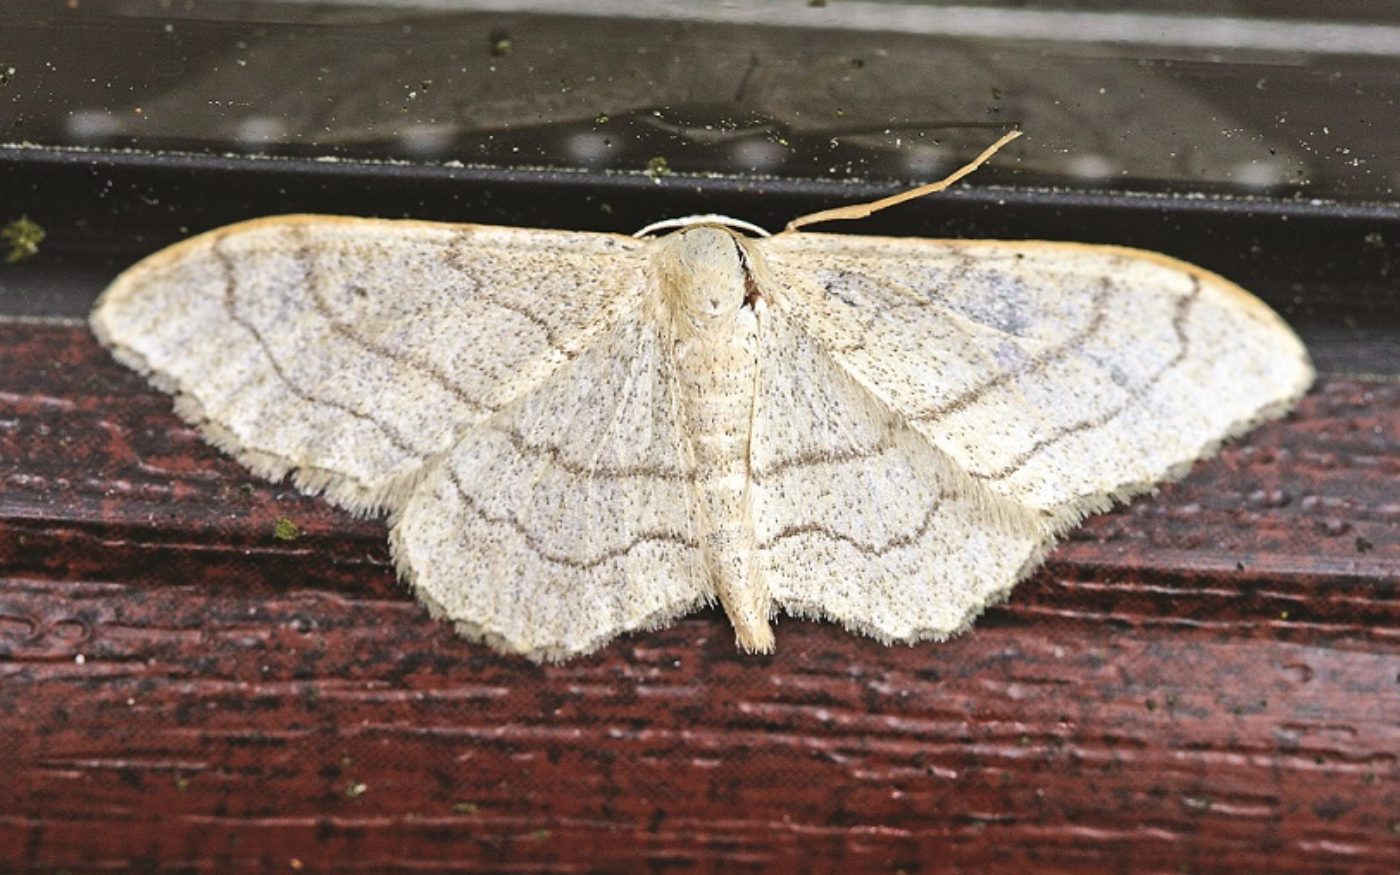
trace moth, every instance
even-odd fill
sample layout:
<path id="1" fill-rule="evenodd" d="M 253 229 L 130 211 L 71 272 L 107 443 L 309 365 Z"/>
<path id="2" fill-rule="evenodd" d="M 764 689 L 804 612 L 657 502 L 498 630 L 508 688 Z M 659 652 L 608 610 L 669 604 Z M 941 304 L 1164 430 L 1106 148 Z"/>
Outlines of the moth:
<path id="1" fill-rule="evenodd" d="M 1237 285 L 1195 266 L 1153 252 L 1078 243 L 863 237 L 797 231 L 812 222 L 854 218 L 945 187 L 983 163 L 1012 133 L 949 178 L 884 200 L 805 216 L 772 237 L 749 236 L 753 225 L 712 217 L 661 223 L 662 237 L 301 215 L 264 218 L 214 230 L 155 253 L 120 275 L 99 299 L 90 325 L 114 356 L 175 396 L 175 409 L 210 441 L 265 478 L 283 479 L 359 514 L 388 513 L 396 569 L 430 611 L 470 638 L 536 660 L 562 660 L 718 601 L 745 652 L 773 651 L 775 616 L 828 619 L 889 644 L 954 636 L 1034 569 L 1058 537 L 1087 515 L 1180 474 L 1227 439 L 1290 409 L 1314 375 L 1303 345 L 1277 314 Z"/>

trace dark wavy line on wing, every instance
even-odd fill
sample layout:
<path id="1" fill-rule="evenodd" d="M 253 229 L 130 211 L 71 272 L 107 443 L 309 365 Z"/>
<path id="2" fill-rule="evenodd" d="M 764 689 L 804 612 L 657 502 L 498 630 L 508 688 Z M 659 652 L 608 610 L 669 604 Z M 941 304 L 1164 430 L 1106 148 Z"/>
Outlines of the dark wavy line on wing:
<path id="1" fill-rule="evenodd" d="M 807 523 L 786 527 L 756 547 L 760 550 L 768 550 L 783 540 L 808 534 L 820 534 L 831 540 L 841 541 L 849 544 L 865 556 L 878 557 L 898 548 L 912 545 L 917 542 L 928 532 L 941 505 L 941 495 L 932 501 L 919 525 L 911 532 L 891 539 L 882 544 L 872 545 L 818 523 Z"/>
<path id="2" fill-rule="evenodd" d="M 1072 435 L 1101 427 L 1119 416 L 1136 401 L 1141 401 L 1164 376 L 1184 359 L 1189 354 L 1189 338 L 1185 332 L 1184 327 L 1192 306 L 1199 298 L 1201 284 L 1198 278 L 1193 277 L 1193 290 L 1178 300 L 1172 324 L 1178 345 L 1178 351 L 1172 358 L 1140 385 L 1131 390 L 1128 398 L 1123 402 L 1097 416 L 1061 428 L 1039 440 L 1000 469 L 984 473 L 969 472 L 972 476 L 987 480 L 1004 480 L 1023 468 L 1033 457 L 1046 448 Z"/>
<path id="3" fill-rule="evenodd" d="M 590 559 L 582 560 L 548 551 L 536 536 L 525 528 L 514 515 L 495 516 L 488 513 L 467 493 L 456 472 L 449 464 L 446 470 L 449 478 L 462 502 L 484 521 L 492 524 L 509 526 L 520 536 L 536 555 L 548 562 L 575 569 L 588 570 L 625 555 L 644 543 L 672 543 L 691 549 L 699 547 L 696 541 L 679 533 L 664 531 L 653 531 L 637 534 L 625 545 L 607 550 Z"/>
<path id="4" fill-rule="evenodd" d="M 442 389 L 456 398 L 465 405 L 483 413 L 492 412 L 496 409 L 474 397 L 452 379 L 435 364 L 421 357 L 394 349 L 364 336 L 357 332 L 351 324 L 337 317 L 335 311 L 326 299 L 312 267 L 313 256 L 299 227 L 296 233 L 299 242 L 296 248 L 296 259 L 304 274 L 304 284 L 310 291 L 312 304 L 317 313 L 325 319 L 336 334 L 365 350 L 391 360 L 398 366 L 415 370 L 423 374 Z"/>
<path id="5" fill-rule="evenodd" d="M 1112 283 L 1105 278 L 1095 293 L 1092 303 L 1092 315 L 1088 323 L 1063 341 L 1042 351 L 1017 368 L 999 372 L 937 407 L 911 417 L 912 422 L 931 423 L 968 407 L 989 392 L 1020 377 L 1035 373 L 1061 360 L 1102 329 L 1107 317 L 1107 303 Z M 883 278 L 857 273 L 862 280 L 885 288 L 909 300 L 899 306 L 919 308 L 944 305 L 929 294 L 902 284 L 895 284 Z M 950 283 L 971 271 L 972 259 L 963 252 L 955 256 L 955 266 L 949 271 Z M 875 324 L 873 320 L 862 328 L 860 340 L 847 346 L 833 349 L 835 355 L 849 355 L 866 347 L 865 334 L 871 331 Z M 949 322 L 966 340 L 968 348 L 980 353 L 978 345 L 969 333 L 954 322 Z"/>
<path id="6" fill-rule="evenodd" d="M 315 396 L 300 387 L 290 377 L 272 352 L 271 348 L 259 329 L 237 312 L 236 281 L 234 267 L 229 257 L 221 248 L 223 237 L 215 239 L 211 246 L 211 251 L 219 263 L 224 274 L 223 306 L 230 319 L 248 332 L 258 344 L 275 374 L 293 395 L 307 402 L 337 410 L 358 420 L 364 421 L 376 426 L 395 447 L 407 455 L 417 458 L 427 455 L 427 451 L 419 450 L 394 426 L 375 417 L 340 402 Z"/>
<path id="7" fill-rule="evenodd" d="M 1106 322 L 1107 312 L 1107 300 L 1111 287 L 1110 281 L 1104 278 L 1092 301 L 1093 315 L 1087 324 L 1059 343 L 1041 352 L 1015 369 L 1004 371 L 966 390 L 951 400 L 912 418 L 914 422 L 931 423 L 967 408 L 989 392 L 1016 379 L 1037 373 L 1060 361 L 1071 352 L 1078 351 L 1086 340 L 1098 333 Z"/>
<path id="8" fill-rule="evenodd" d="M 790 469 L 805 468 L 821 464 L 856 462 L 879 456 L 895 446 L 893 430 L 886 430 L 879 440 L 867 447 L 852 450 L 836 451 L 811 450 L 782 459 L 761 470 L 752 470 L 751 479 L 756 483 L 772 479 L 777 475 Z"/>
<path id="9" fill-rule="evenodd" d="M 517 451 L 524 455 L 547 459 L 555 466 L 571 474 L 586 478 L 624 479 L 638 477 L 669 481 L 694 482 L 696 478 L 695 472 L 642 465 L 631 466 L 585 465 L 564 457 L 561 450 L 556 447 L 529 443 L 520 433 L 512 429 L 492 427 L 506 437 Z"/>
<path id="10" fill-rule="evenodd" d="M 477 296 L 472 300 L 480 300 L 517 314 L 538 328 L 542 334 L 547 345 L 553 350 L 569 359 L 576 357 L 579 351 L 567 349 L 555 334 L 554 328 L 545 320 L 522 305 L 501 300 L 479 283 L 469 266 L 462 259 L 462 249 L 467 247 L 468 234 L 459 234 L 454 237 L 453 244 L 446 245 L 441 257 L 445 264 L 473 283 L 477 291 Z"/>

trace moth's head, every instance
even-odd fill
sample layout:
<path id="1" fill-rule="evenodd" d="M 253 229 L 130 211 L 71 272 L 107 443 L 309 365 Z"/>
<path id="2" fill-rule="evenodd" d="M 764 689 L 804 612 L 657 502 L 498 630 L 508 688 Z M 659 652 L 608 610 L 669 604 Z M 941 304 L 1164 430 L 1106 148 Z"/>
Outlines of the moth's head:
<path id="1" fill-rule="evenodd" d="M 658 241 L 655 265 L 666 299 L 692 319 L 702 321 L 731 318 L 745 305 L 752 305 L 757 296 L 752 265 L 755 256 L 746 238 L 732 230 L 718 225 L 702 224 L 682 229 Z"/>

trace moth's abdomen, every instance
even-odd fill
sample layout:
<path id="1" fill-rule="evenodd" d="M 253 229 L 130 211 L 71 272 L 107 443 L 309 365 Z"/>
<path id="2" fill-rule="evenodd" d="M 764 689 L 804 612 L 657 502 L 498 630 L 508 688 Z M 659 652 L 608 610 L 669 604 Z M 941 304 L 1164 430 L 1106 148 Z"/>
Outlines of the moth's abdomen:
<path id="1" fill-rule="evenodd" d="M 752 309 L 744 308 L 729 321 L 677 340 L 675 350 L 681 409 L 695 464 L 695 494 L 700 539 L 710 574 L 724 609 L 735 626 L 739 647 L 752 652 L 767 652 L 773 648 L 773 636 L 767 621 L 772 599 L 756 571 L 754 531 L 749 496 L 749 447 L 758 363 L 758 322 Z"/>

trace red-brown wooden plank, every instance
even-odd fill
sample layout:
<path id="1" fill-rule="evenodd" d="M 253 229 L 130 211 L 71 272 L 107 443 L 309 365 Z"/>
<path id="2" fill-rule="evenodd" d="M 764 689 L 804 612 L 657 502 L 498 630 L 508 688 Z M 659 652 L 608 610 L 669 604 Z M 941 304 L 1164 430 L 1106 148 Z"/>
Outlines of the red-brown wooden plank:
<path id="1" fill-rule="evenodd" d="M 409 872 L 508 867 L 532 872 L 596 869 L 852 871 L 1393 872 L 1400 868 L 1400 537 L 1400 383 L 1325 377 L 1292 417 L 1259 430 L 1159 493 L 1092 520 L 969 634 L 947 644 L 887 648 L 829 625 L 782 621 L 774 657 L 737 656 L 724 618 L 711 611 L 562 666 L 538 667 L 462 641 L 435 622 L 394 582 L 380 521 L 357 520 L 288 488 L 255 480 L 171 415 L 169 400 L 108 359 L 80 326 L 0 323 L 0 870 Z M 271 535 L 283 515 L 304 531 L 293 543 Z"/>

